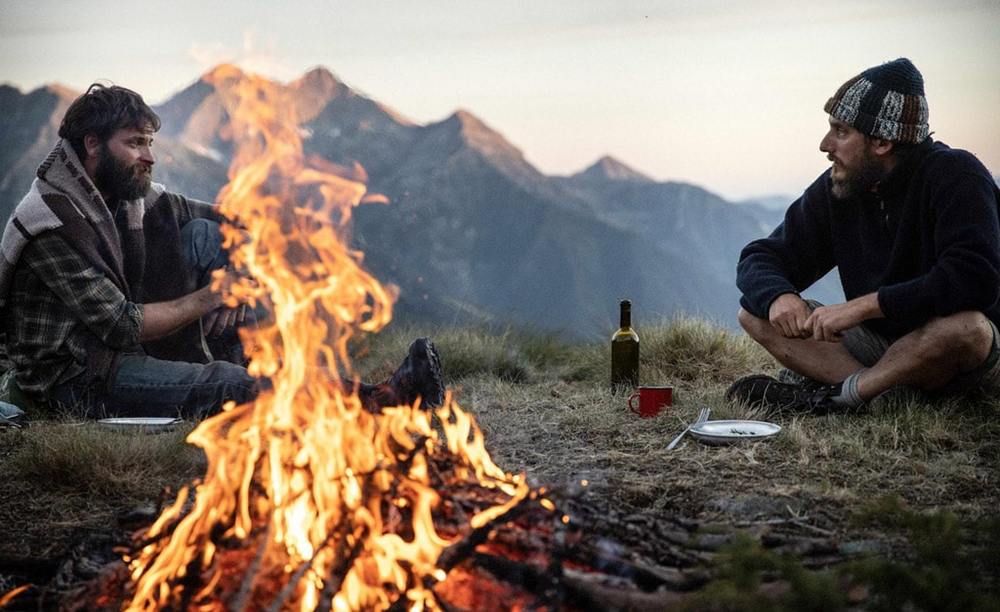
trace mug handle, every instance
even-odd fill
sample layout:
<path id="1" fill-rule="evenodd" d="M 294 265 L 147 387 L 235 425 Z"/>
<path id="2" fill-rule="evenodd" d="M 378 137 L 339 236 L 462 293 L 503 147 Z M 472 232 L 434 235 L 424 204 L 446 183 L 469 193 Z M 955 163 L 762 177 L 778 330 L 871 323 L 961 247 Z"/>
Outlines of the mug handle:
<path id="1" fill-rule="evenodd" d="M 640 414 L 639 409 L 633 405 L 633 400 L 641 395 L 639 391 L 635 391 L 628 399 L 628 405 L 631 411 L 636 414 Z"/>

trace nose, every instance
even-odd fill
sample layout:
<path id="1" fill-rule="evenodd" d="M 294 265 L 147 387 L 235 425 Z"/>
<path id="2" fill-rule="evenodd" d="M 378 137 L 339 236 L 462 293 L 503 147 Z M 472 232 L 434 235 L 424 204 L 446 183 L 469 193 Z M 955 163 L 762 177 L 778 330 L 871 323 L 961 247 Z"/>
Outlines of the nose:
<path id="1" fill-rule="evenodd" d="M 833 152 L 832 143 L 833 145 L 832 130 L 828 130 L 828 131 L 821 140 L 819 145 L 819 149 L 821 152 L 829 154 Z"/>
<path id="2" fill-rule="evenodd" d="M 153 165 L 155 162 L 155 157 L 150 146 L 143 146 L 140 151 L 140 160 L 144 163 L 148 165 Z"/>

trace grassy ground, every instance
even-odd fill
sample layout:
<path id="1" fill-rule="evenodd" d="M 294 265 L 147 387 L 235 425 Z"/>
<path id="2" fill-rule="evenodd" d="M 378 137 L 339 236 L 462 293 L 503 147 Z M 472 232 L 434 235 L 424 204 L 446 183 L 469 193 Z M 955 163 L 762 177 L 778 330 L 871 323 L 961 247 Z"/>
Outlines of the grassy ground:
<path id="1" fill-rule="evenodd" d="M 604 342 L 569 344 L 546 334 L 492 333 L 464 329 L 399 328 L 358 343 L 357 370 L 368 380 L 378 380 L 394 369 L 410 340 L 417 335 L 431 335 L 438 346 L 457 402 L 477 416 L 495 461 L 509 471 L 525 471 L 533 482 L 553 486 L 599 508 L 662 517 L 685 517 L 714 523 L 796 518 L 845 540 L 877 541 L 880 549 L 903 561 L 924 561 L 922 550 L 941 568 L 976 567 L 984 545 L 962 550 L 964 541 L 986 543 L 985 550 L 997 552 L 999 525 L 990 522 L 1000 504 L 1000 400 L 963 398 L 935 404 L 911 397 L 876 400 L 863 414 L 815 417 L 769 415 L 728 405 L 722 399 L 729 381 L 751 372 L 777 372 L 773 360 L 745 338 L 697 320 L 674 320 L 641 329 L 642 383 L 675 385 L 675 405 L 657 418 L 639 419 L 626 409 L 626 393 L 609 390 L 608 348 Z M 163 486 L 176 486 L 203 470 L 203 457 L 183 444 L 184 430 L 159 435 L 130 436 L 63 419 L 35 422 L 22 431 L 0 430 L 0 556 L 54 557 L 89 530 L 104 530 L 115 517 L 145 503 L 155 503 Z M 690 439 L 668 453 L 665 445 L 694 418 L 700 408 L 712 408 L 712 418 L 765 418 L 784 428 L 773 440 L 722 448 L 706 446 Z M 954 582 L 962 577 L 945 570 L 926 579 L 930 592 L 918 606 L 928 606 L 942 592 L 962 592 Z M 891 573 L 896 566 L 870 566 L 866 571 Z M 997 593 L 995 569 L 986 592 Z M 929 532 L 933 546 L 920 548 Z M 923 592 L 913 584 L 903 595 Z"/>

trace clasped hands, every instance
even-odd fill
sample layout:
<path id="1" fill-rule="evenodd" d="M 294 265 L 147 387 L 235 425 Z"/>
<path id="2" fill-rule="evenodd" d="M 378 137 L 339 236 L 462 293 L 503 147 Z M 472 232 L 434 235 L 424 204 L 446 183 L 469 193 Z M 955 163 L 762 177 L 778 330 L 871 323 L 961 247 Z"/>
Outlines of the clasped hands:
<path id="1" fill-rule="evenodd" d="M 876 293 L 872 293 L 841 304 L 822 306 L 813 309 L 799 295 L 786 292 L 773 301 L 769 311 L 769 320 L 772 326 L 787 338 L 810 339 L 829 342 L 839 342 L 844 331 L 859 324 L 863 321 L 881 315 Z"/>
<path id="2" fill-rule="evenodd" d="M 203 316 L 202 321 L 202 328 L 205 336 L 217 337 L 245 321 L 248 307 L 246 303 L 239 303 L 232 307 L 225 304 L 232 301 L 234 286 L 247 281 L 254 282 L 250 276 L 228 266 L 224 269 L 217 271 L 213 281 L 213 291 L 218 297 L 220 305 Z"/>

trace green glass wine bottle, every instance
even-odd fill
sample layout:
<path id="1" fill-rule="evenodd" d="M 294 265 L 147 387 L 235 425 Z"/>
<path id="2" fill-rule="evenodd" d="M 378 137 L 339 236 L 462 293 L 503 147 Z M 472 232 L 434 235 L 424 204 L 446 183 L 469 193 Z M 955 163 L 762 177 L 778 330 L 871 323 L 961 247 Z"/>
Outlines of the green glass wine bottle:
<path id="1" fill-rule="evenodd" d="M 629 388 L 634 388 L 638 386 L 639 378 L 639 338 L 636 332 L 631 328 L 631 303 L 628 299 L 620 302 L 620 327 L 613 335 L 611 341 L 611 381 L 613 387 L 625 386 Z"/>

